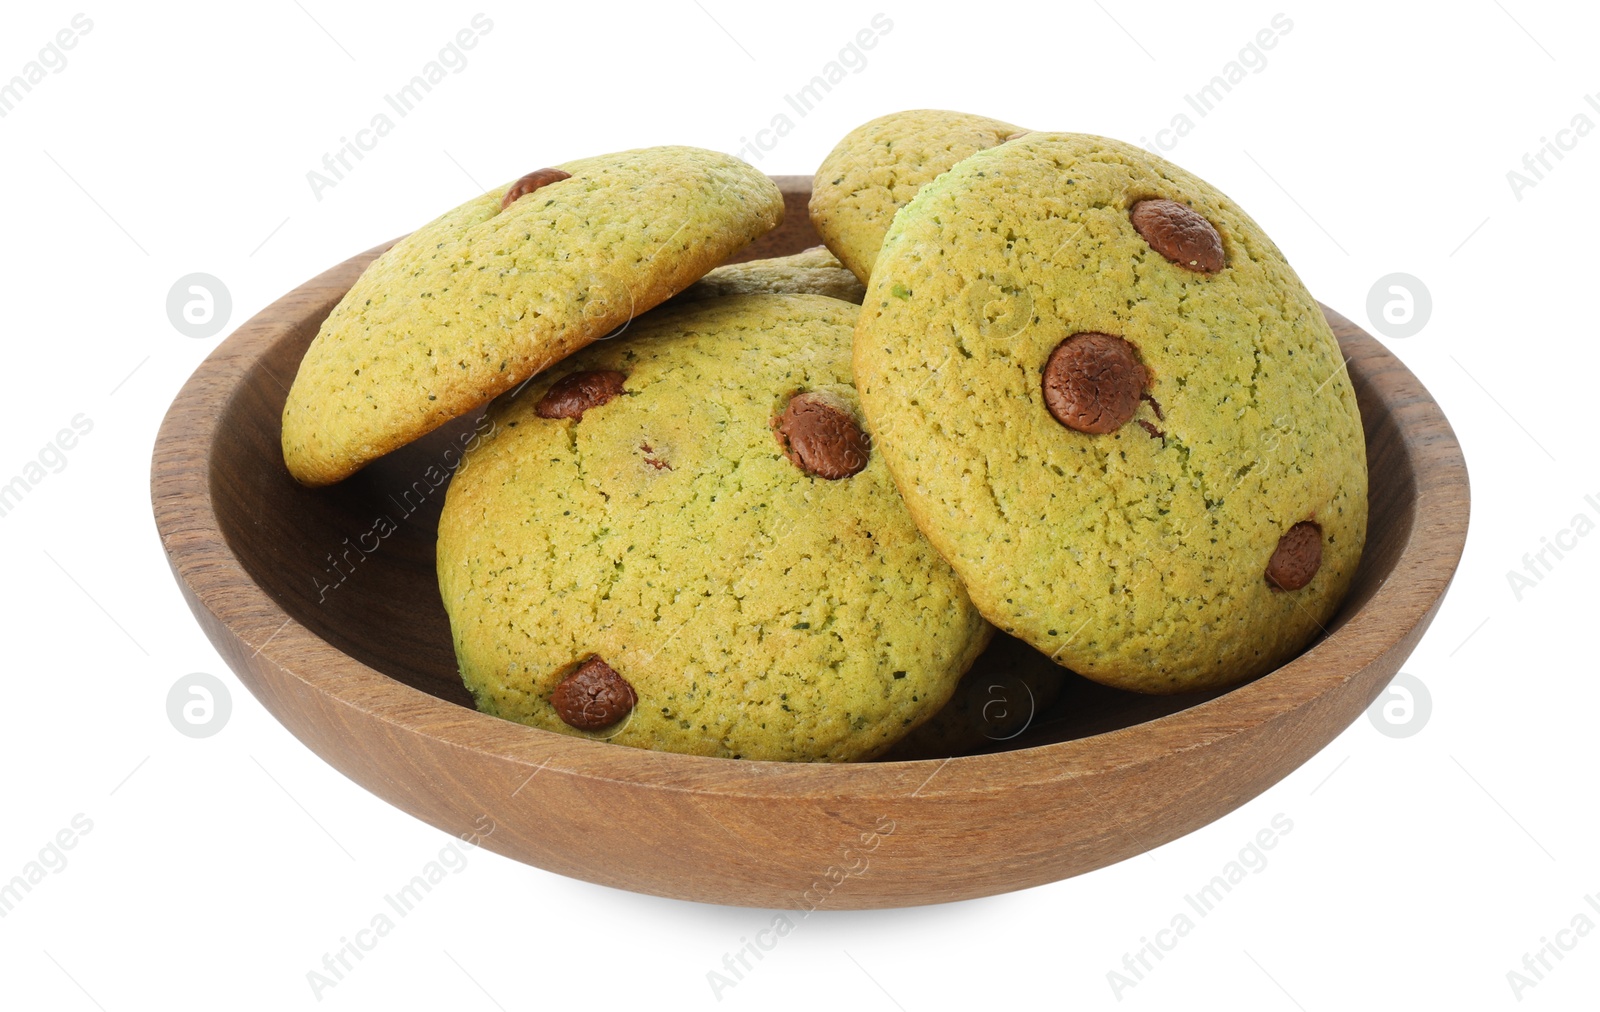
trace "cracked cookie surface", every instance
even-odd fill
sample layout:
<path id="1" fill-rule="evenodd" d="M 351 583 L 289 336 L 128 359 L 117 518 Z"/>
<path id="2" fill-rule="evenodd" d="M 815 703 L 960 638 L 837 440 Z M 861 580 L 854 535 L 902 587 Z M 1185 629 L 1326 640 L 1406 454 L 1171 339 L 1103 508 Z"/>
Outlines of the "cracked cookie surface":
<path id="1" fill-rule="evenodd" d="M 918 532 L 875 450 L 859 471 L 834 479 L 810 475 L 792 461 L 774 428 L 796 395 L 820 396 L 838 410 L 859 413 L 849 362 L 857 306 L 816 295 L 746 295 L 666 307 L 634 322 L 623 336 L 593 345 L 493 404 L 491 431 L 469 453 L 451 483 L 439 525 L 437 568 L 462 676 L 483 711 L 546 729 L 667 751 L 750 759 L 832 761 L 871 758 L 944 705 L 991 634 L 953 571 Z M 551 704 L 556 687 L 599 658 L 637 697 L 625 716 L 615 704 L 577 728 Z M 623 376 L 620 393 L 572 417 L 541 417 L 535 407 L 575 374 Z"/>
<path id="2" fill-rule="evenodd" d="M 922 530 L 961 575 L 987 619 L 1088 678 L 1141 692 L 1173 692 L 1235 682 L 1269 670 L 1300 651 L 1329 621 L 1355 573 L 1366 531 L 1366 449 L 1355 397 L 1336 341 L 1318 307 L 1270 239 L 1234 202 L 1195 176 L 1132 145 L 1087 135 L 1034 133 L 970 157 L 923 189 L 895 220 L 875 267 L 855 336 L 855 375 L 870 432 Z M 1131 345 L 1145 374 L 1135 417 L 1106 432 L 1075 431 L 1050 413 L 1045 370 L 1056 348 L 1082 334 L 1112 335 Z M 1157 252 L 1129 217 L 1134 204 L 1157 197 L 1182 203 L 1208 220 L 1220 236 L 1225 262 L 1212 274 Z M 1282 590 L 1264 575 L 1283 536 L 1306 520 L 1321 528 L 1320 568 L 1295 590 Z"/>
<path id="3" fill-rule="evenodd" d="M 285 463 L 297 481 L 324 486 L 484 403 L 675 294 L 783 220 L 782 194 L 766 176 L 732 156 L 688 147 L 657 147 L 581 159 L 542 171 L 543 185 L 501 208 L 511 186 L 526 188 L 528 176 L 475 198 L 421 227 L 374 260 L 327 317 L 299 366 L 281 417 Z"/>

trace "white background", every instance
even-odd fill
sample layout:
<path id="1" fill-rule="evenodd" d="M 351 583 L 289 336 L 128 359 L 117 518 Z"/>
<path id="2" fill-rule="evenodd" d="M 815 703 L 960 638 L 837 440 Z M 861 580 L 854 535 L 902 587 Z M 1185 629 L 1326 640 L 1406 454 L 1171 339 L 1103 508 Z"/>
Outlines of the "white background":
<path id="1" fill-rule="evenodd" d="M 67 58 L 0 121 L 0 262 L 6 325 L 0 483 L 18 473 L 79 412 L 94 428 L 0 525 L 5 563 L 6 706 L 0 713 L 0 882 L 19 872 L 80 812 L 92 823 L 61 867 L 0 920 L 0 1005 L 9 1008 L 423 1007 L 882 1008 L 1060 1007 L 1334 1009 L 1355 1007 L 1571 1008 L 1600 990 L 1600 931 L 1580 937 L 1535 987 L 1516 993 L 1506 975 L 1584 910 L 1600 925 L 1594 796 L 1600 536 L 1587 536 L 1518 600 L 1506 576 L 1582 513 L 1600 521 L 1600 475 L 1593 444 L 1597 135 L 1584 136 L 1519 198 L 1506 174 L 1581 112 L 1597 125 L 1593 5 L 1477 0 L 1452 5 L 1064 2 L 1039 7 L 801 4 L 761 11 L 726 0 L 621 5 L 264 1 L 248 4 L 8 4 L 0 18 L 0 82 L 21 70 L 81 9 L 94 23 Z M 1385 340 L 1441 402 L 1465 446 L 1474 488 L 1472 531 L 1453 591 L 1405 670 L 1427 686 L 1432 715 L 1414 736 L 1390 738 L 1365 717 L 1289 778 L 1213 825 L 1123 865 L 1020 893 L 927 909 L 814 913 L 720 1000 L 707 979 L 773 912 L 683 904 L 575 882 L 478 850 L 319 1002 L 306 977 L 451 839 L 347 782 L 275 723 L 221 663 L 179 597 L 151 522 L 147 465 L 159 419 L 188 374 L 223 338 L 190 339 L 169 324 L 164 299 L 179 276 L 208 271 L 232 291 L 231 328 L 309 276 L 529 168 L 622 148 L 676 142 L 732 152 L 786 110 L 795 128 L 757 163 L 769 173 L 810 173 L 841 134 L 868 118 L 908 107 L 948 108 L 1141 142 L 1187 111 L 1195 126 L 1167 155 L 1234 196 L 1271 232 L 1318 298 L 1368 327 L 1368 289 L 1389 272 L 1411 273 L 1431 291 L 1433 315 L 1415 337 Z M 315 197 L 306 176 L 481 10 L 494 21 L 462 69 L 441 84 L 337 186 Z M 1280 812 L 1294 824 L 1269 859 L 1134 986 L 1117 993 L 1107 977 Z M 200 670 L 232 689 L 233 718 L 214 738 L 187 739 L 168 722 L 165 699 L 176 678 Z M 783 103 L 881 11 L 893 22 L 866 60 L 803 119 Z M 1281 11 L 1294 27 L 1208 117 L 1184 102 Z"/>

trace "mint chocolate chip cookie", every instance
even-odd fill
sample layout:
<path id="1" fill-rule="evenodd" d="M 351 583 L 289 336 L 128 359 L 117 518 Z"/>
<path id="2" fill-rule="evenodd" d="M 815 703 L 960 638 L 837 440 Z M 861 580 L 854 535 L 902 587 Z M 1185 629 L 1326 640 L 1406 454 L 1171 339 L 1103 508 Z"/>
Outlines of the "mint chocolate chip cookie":
<path id="1" fill-rule="evenodd" d="M 645 748 L 746 759 L 825 761 L 864 759 L 880 753 L 943 706 L 991 634 L 954 573 L 913 524 L 880 455 L 863 433 L 849 362 L 857 306 L 817 295 L 742 295 L 671 306 L 635 321 L 625 334 L 573 356 L 491 407 L 492 430 L 467 456 L 450 487 L 440 522 L 436 565 L 462 676 L 482 711 L 546 729 Z"/>
<path id="2" fill-rule="evenodd" d="M 1036 132 L 973 155 L 928 185 L 895 218 L 872 273 L 855 340 L 855 375 L 869 430 L 919 526 L 960 575 L 985 618 L 1075 671 L 1106 684 L 1148 692 L 1173 692 L 1232 683 L 1272 669 L 1300 651 L 1329 621 L 1352 580 L 1366 536 L 1366 475 L 1363 429 L 1339 347 L 1315 301 L 1259 226 L 1217 189 L 1169 162 L 1121 142 L 1085 135 Z"/>
<path id="3" fill-rule="evenodd" d="M 348 476 L 368 462 L 485 403 L 677 293 L 783 219 L 782 195 L 768 178 L 732 156 L 686 147 L 659 147 L 588 158 L 541 169 L 473 199 L 412 233 L 374 261 L 330 313 L 302 360 L 283 411 L 282 443 L 285 461 L 293 477 L 308 485 L 326 485 Z"/>
<path id="4" fill-rule="evenodd" d="M 895 215 L 926 184 L 973 153 L 1002 144 L 1010 137 L 1026 132 L 1019 127 L 983 116 L 940 110 L 911 110 L 880 117 L 850 131 L 828 155 L 815 173 L 808 214 L 830 250 L 864 283 L 868 280 L 885 235 Z"/>
<path id="5" fill-rule="evenodd" d="M 860 305 L 866 288 L 825 246 L 817 246 L 789 256 L 754 260 L 717 267 L 677 296 L 675 301 L 694 301 L 699 299 L 754 294 L 810 294 L 823 295 Z"/>

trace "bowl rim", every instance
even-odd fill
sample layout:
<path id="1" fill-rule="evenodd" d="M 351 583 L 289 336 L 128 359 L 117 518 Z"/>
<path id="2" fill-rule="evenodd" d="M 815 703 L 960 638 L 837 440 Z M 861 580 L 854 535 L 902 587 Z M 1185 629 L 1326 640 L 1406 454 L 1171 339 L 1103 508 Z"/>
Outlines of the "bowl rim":
<path id="1" fill-rule="evenodd" d="M 216 347 L 185 382 L 162 421 L 152 451 L 151 488 L 154 519 L 172 570 L 192 610 L 241 680 L 276 714 L 251 669 L 263 662 L 326 708 L 348 708 L 403 731 L 516 765 L 645 789 L 776 799 L 973 796 L 1135 767 L 1261 729 L 1315 703 L 1398 650 L 1402 662 L 1441 604 L 1464 547 L 1471 500 L 1464 456 L 1446 417 L 1421 382 L 1380 343 L 1342 316 L 1323 307 L 1347 355 L 1368 377 L 1386 377 L 1382 390 L 1404 459 L 1395 465 L 1411 472 L 1417 495 L 1403 545 L 1379 588 L 1335 630 L 1285 665 L 1252 681 L 1176 713 L 1086 737 L 1007 751 L 938 759 L 821 764 L 719 758 L 650 751 L 556 733 L 485 715 L 401 682 L 333 647 L 282 609 L 242 565 L 223 534 L 212 499 L 211 458 L 220 422 L 255 365 L 288 332 L 284 315 L 342 295 L 364 265 L 393 242 L 346 259 L 269 304 Z M 809 186 L 810 177 L 776 177 L 785 184 Z"/>

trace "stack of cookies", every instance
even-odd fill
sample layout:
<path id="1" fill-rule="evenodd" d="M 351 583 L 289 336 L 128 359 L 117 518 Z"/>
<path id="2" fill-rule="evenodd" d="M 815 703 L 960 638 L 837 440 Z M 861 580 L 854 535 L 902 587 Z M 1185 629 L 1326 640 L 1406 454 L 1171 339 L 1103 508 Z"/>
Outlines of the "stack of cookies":
<path id="1" fill-rule="evenodd" d="M 916 111 L 876 119 L 846 136 L 818 170 L 809 214 L 826 247 L 772 260 L 723 264 L 783 218 L 783 197 L 769 179 L 732 157 L 680 146 L 631 151 L 541 169 L 444 214 L 381 255 L 331 313 L 304 358 L 282 416 L 285 463 L 298 481 L 323 486 L 458 416 L 493 402 L 451 484 L 438 529 L 437 573 L 463 679 L 482 711 L 549 730 L 673 752 L 761 760 L 833 761 L 958 754 L 1015 738 L 1073 674 L 1130 691 L 1168 693 L 1224 686 L 1265 673 L 1300 652 L 1332 615 L 1353 577 L 1366 532 L 1366 468 L 1360 419 L 1338 347 L 1316 304 L 1262 230 L 1216 189 L 1157 156 L 1103 137 L 1041 132 L 966 114 Z"/>

